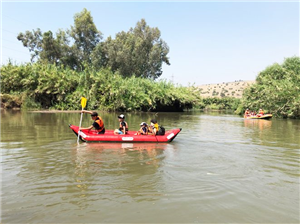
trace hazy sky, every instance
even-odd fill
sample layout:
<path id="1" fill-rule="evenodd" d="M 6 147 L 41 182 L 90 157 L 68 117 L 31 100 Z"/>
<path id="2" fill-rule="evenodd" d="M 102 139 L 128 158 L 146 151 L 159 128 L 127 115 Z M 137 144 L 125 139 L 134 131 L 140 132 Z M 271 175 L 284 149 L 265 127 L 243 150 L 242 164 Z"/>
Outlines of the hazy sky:
<path id="1" fill-rule="evenodd" d="M 73 16 L 84 8 L 90 11 L 97 27 L 103 34 L 104 40 L 109 36 L 115 37 L 116 32 L 127 31 L 143 18 L 150 27 L 158 27 L 161 32 L 161 37 L 168 45 L 170 49 L 169 55 L 171 66 L 164 65 L 162 78 L 184 85 L 193 84 L 199 85 L 212 83 L 227 82 L 238 80 L 254 80 L 259 72 L 275 62 L 282 63 L 285 57 L 299 56 L 299 1 L 191 1 L 187 2 L 179 1 L 56 1 L 5 1 L 1 0 L 1 64 L 6 64 L 9 58 L 18 63 L 30 62 L 30 53 L 16 38 L 18 33 L 39 28 L 44 32 L 51 30 L 54 34 L 59 29 L 68 29 L 74 24 Z"/>

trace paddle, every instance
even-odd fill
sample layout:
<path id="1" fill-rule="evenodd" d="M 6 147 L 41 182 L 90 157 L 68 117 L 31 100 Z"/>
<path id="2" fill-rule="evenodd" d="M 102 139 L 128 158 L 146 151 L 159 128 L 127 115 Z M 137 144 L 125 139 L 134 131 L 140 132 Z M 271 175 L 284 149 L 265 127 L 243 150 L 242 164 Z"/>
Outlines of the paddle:
<path id="1" fill-rule="evenodd" d="M 82 108 L 80 122 L 78 132 L 78 136 L 77 143 L 79 143 L 79 133 L 80 131 L 79 130 L 81 127 L 82 120 L 83 114 L 82 110 L 83 112 L 83 110 L 86 106 L 87 99 L 83 97 L 81 97 L 81 104 Z"/>

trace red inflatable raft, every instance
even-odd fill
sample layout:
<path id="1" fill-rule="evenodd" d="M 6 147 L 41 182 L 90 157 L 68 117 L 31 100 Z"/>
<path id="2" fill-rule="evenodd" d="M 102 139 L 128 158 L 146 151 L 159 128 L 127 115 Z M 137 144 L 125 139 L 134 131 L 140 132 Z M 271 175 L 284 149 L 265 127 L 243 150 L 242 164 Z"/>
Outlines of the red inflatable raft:
<path id="1" fill-rule="evenodd" d="M 182 129 L 178 128 L 179 129 L 173 129 L 165 132 L 165 135 L 161 136 L 162 135 L 134 135 L 138 132 L 134 131 L 128 131 L 128 134 L 124 135 L 115 135 L 112 130 L 106 130 L 105 134 L 98 134 L 93 130 L 86 130 L 80 131 L 79 136 L 80 134 L 80 139 L 85 142 L 155 142 L 153 143 L 162 142 L 170 142 L 174 140 L 174 139 Z M 69 126 L 78 137 L 78 126 L 70 125 Z"/>

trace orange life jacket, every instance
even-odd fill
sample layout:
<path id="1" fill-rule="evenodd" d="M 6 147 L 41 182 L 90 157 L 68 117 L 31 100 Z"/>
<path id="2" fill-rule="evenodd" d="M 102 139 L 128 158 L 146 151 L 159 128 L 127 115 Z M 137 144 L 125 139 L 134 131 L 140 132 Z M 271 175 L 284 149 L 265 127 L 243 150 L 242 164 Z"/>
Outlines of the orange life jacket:
<path id="1" fill-rule="evenodd" d="M 99 132 L 101 132 L 104 128 L 104 123 L 101 117 L 99 115 L 96 120 L 93 122 L 96 122 L 99 126 L 101 128 L 96 130 Z"/>

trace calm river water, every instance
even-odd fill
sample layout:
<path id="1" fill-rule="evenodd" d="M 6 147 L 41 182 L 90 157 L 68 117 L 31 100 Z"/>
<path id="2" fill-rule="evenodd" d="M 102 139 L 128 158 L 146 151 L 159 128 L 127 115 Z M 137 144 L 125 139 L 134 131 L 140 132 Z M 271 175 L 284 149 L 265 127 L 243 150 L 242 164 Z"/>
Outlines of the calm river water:
<path id="1" fill-rule="evenodd" d="M 1 161 L 2 175 L 1 182 L 1 223 L 219 223 L 299 223 L 299 193 L 300 121 L 275 119 L 271 121 L 261 120 L 245 120 L 238 116 L 228 114 L 195 112 L 173 113 L 135 113 L 125 114 L 131 130 L 138 130 L 141 121 L 149 122 L 154 115 L 166 129 L 181 127 L 182 131 L 171 144 L 91 143 L 76 143 L 76 137 L 68 127 L 69 123 L 79 125 L 80 113 L 45 113 L 1 111 Z M 117 113 L 103 113 L 102 116 L 108 129 L 115 129 L 118 125 Z M 84 114 L 83 127 L 91 124 L 90 116 Z"/>

